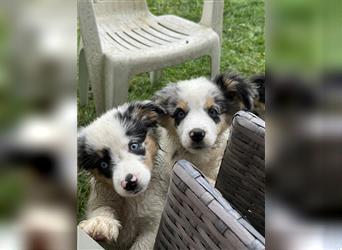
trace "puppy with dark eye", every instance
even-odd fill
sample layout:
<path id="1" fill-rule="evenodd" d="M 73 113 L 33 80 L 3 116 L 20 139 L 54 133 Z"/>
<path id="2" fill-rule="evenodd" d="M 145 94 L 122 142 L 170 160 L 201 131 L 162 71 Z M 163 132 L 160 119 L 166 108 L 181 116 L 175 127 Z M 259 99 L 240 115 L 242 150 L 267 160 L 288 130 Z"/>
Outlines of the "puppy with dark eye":
<path id="1" fill-rule="evenodd" d="M 265 94 L 266 88 L 266 78 L 265 74 L 256 74 L 249 78 L 250 82 L 254 83 L 256 85 L 257 89 L 257 94 L 255 98 L 254 99 L 254 106 L 252 112 L 263 119 L 265 118 L 265 106 L 266 98 Z"/>
<path id="2" fill-rule="evenodd" d="M 180 159 L 185 159 L 191 162 L 201 169 L 203 173 L 214 181 L 216 178 L 225 147 L 228 135 L 227 129 L 231 122 L 232 116 L 241 109 L 251 110 L 253 107 L 253 99 L 256 93 L 254 85 L 237 74 L 231 73 L 226 73 L 218 76 L 212 81 L 202 77 L 195 79 L 184 81 L 169 85 L 155 94 L 153 100 L 165 109 L 168 115 L 162 118 L 161 124 L 167 131 L 167 138 L 165 143 L 170 159 L 171 165 L 176 161 Z"/>
<path id="3" fill-rule="evenodd" d="M 168 186 L 169 174 L 163 166 L 159 151 L 157 120 L 165 115 L 165 111 L 154 103 L 149 101 L 126 104 L 109 111 L 81 130 L 78 136 L 78 167 L 91 173 L 91 188 L 87 210 L 87 219 L 80 223 L 80 228 L 96 240 L 105 241 L 114 249 L 152 249 L 156 235 L 161 214 Z"/>

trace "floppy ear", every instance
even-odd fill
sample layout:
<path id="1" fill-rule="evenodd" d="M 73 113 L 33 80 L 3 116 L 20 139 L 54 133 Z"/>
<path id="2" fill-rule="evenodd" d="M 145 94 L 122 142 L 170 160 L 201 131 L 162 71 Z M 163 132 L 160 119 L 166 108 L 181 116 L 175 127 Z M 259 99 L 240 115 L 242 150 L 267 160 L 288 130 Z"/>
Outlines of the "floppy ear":
<path id="1" fill-rule="evenodd" d="M 161 107 L 165 110 L 167 115 L 171 115 L 175 106 L 176 106 L 178 88 L 176 84 L 170 84 L 168 85 L 162 89 L 156 92 L 152 98 L 152 101 Z"/>
<path id="2" fill-rule="evenodd" d="M 151 101 L 146 101 L 138 104 L 137 115 L 140 120 L 148 127 L 152 127 L 157 125 L 159 122 L 167 113 L 163 107 Z"/>
<path id="3" fill-rule="evenodd" d="M 256 94 L 256 89 L 254 83 L 248 81 L 243 78 L 235 73 L 224 73 L 217 76 L 214 80 L 223 93 L 227 100 L 233 102 L 237 98 L 241 104 L 242 103 L 247 110 L 252 110 L 253 108 L 254 99 Z"/>

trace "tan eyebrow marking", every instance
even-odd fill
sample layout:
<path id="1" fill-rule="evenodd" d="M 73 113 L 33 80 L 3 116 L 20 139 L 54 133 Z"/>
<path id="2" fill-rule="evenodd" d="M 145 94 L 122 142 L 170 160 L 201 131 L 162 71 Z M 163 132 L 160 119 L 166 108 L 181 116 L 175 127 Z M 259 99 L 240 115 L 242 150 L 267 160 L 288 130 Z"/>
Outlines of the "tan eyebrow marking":
<path id="1" fill-rule="evenodd" d="M 210 96 L 211 97 L 207 97 L 206 100 L 204 107 L 205 109 L 209 109 L 211 107 L 215 105 L 215 103 L 214 98 Z"/>
<path id="2" fill-rule="evenodd" d="M 105 157 L 104 156 L 104 155 L 101 150 L 97 150 L 99 151 L 96 151 L 96 154 L 101 158 Z"/>
<path id="3" fill-rule="evenodd" d="M 186 111 L 188 110 L 188 102 L 183 100 L 179 100 L 177 103 L 177 107 L 182 109 Z"/>

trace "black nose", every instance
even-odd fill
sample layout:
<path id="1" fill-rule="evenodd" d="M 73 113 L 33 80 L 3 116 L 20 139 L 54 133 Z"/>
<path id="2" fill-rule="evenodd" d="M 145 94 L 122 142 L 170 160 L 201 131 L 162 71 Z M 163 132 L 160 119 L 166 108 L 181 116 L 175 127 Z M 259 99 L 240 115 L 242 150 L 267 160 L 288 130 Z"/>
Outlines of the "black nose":
<path id="1" fill-rule="evenodd" d="M 125 190 L 130 191 L 134 191 L 137 187 L 137 179 L 134 175 L 130 174 L 128 174 L 125 178 L 125 180 L 127 183 L 125 187 Z"/>
<path id="2" fill-rule="evenodd" d="M 198 143 L 202 141 L 205 136 L 205 134 L 206 134 L 204 130 L 200 129 L 194 129 L 190 131 L 189 135 L 193 142 L 194 142 Z"/>

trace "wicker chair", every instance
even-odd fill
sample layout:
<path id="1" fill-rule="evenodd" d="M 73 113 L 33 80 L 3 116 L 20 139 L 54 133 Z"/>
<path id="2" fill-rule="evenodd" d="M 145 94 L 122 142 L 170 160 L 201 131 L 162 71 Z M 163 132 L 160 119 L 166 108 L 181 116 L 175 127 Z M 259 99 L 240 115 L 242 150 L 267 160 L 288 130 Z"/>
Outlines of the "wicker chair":
<path id="1" fill-rule="evenodd" d="M 248 220 L 259 233 L 265 236 L 265 145 L 265 122 L 254 114 L 248 112 L 240 111 L 234 115 L 231 132 L 215 186 L 222 194 L 224 198 Z"/>
<path id="2" fill-rule="evenodd" d="M 174 167 L 165 207 L 163 213 L 155 243 L 154 249 L 158 250 L 161 249 L 194 249 L 198 250 L 203 249 L 265 249 L 265 241 L 262 235 L 257 232 L 222 196 L 218 191 L 209 184 L 202 173 L 201 173 L 187 161 L 181 159 Z"/>

